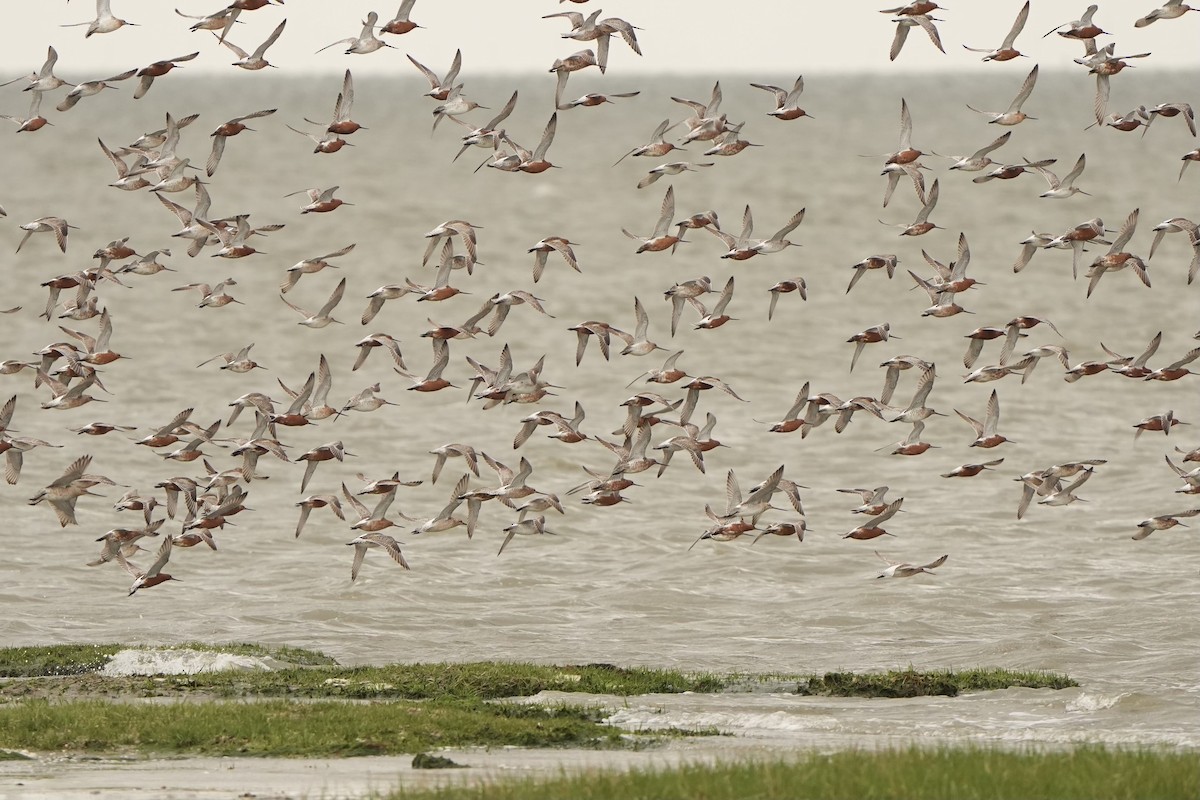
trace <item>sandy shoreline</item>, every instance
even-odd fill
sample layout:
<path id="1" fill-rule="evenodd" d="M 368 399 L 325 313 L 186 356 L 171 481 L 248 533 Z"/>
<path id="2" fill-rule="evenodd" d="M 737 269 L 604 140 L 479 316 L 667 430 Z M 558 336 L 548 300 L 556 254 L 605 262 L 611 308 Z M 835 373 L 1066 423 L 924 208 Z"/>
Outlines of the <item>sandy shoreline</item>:
<path id="1" fill-rule="evenodd" d="M 0 800 L 92 800 L 98 797 L 185 800 L 229 800 L 253 797 L 259 800 L 298 800 L 302 798 L 344 800 L 371 797 L 402 786 L 409 788 L 528 777 L 549 778 L 580 770 L 675 766 L 681 763 L 798 753 L 796 741 L 768 741 L 723 737 L 676 740 L 640 751 L 571 749 L 475 748 L 441 750 L 436 753 L 466 766 L 462 769 L 413 770 L 411 755 L 316 759 L 266 758 L 185 758 L 53 756 L 24 761 L 0 762 Z"/>

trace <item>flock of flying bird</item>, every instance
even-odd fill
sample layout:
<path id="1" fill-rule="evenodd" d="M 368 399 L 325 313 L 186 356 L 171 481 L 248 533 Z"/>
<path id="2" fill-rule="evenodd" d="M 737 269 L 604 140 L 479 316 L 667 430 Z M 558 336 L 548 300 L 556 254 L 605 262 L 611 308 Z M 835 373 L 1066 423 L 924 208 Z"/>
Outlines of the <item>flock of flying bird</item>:
<path id="1" fill-rule="evenodd" d="M 291 429 L 391 405 L 376 382 L 338 406 L 329 403 L 334 371 L 324 353 L 297 389 L 278 382 L 287 399 L 254 390 L 232 400 L 229 420 L 200 425 L 189 406 L 134 441 L 174 462 L 203 464 L 206 473 L 164 478 L 153 493 L 125 492 L 114 508 L 140 514 L 142 523 L 106 532 L 96 564 L 119 563 L 134 579 L 129 593 L 173 579 L 166 569 L 175 547 L 216 546 L 214 534 L 245 507 L 261 456 L 304 464 L 296 538 L 315 511 L 326 509 L 354 530 L 351 580 L 356 579 L 368 551 L 378 548 L 407 570 L 400 543 L 386 531 L 408 522 L 414 535 L 460 529 L 473 538 L 484 503 L 495 499 L 517 514 L 502 530 L 501 554 L 517 535 L 553 534 L 547 513 L 566 513 L 559 495 L 530 486 L 534 466 L 523 456 L 515 469 L 464 442 L 432 449 L 434 484 L 449 459 L 462 459 L 466 469 L 436 516 L 411 518 L 392 509 L 400 488 L 420 482 L 360 475 L 359 489 L 304 495 L 322 463 L 350 456 L 343 441 L 330 441 L 293 456 L 279 437 Z M 541 409 L 522 417 L 512 445 L 516 451 L 539 430 L 567 445 L 591 440 L 612 458 L 605 469 L 584 468 L 589 479 L 564 492 L 598 508 L 623 503 L 637 473 L 663 474 L 678 452 L 704 473 L 717 418 L 699 405 L 708 390 L 745 402 L 734 388 L 718 377 L 691 375 L 680 366 L 682 351 L 671 352 L 649 338 L 650 315 L 635 296 L 631 325 L 591 319 L 568 327 L 577 337 L 576 366 L 593 343 L 603 359 L 667 354 L 662 366 L 633 378 L 676 396 L 642 390 L 623 403 L 625 419 L 610 436 L 581 431 L 586 411 L 577 400 L 572 416 Z M 123 147 L 98 146 L 116 170 L 115 189 L 150 193 L 178 221 L 188 254 L 237 259 L 257 255 L 256 242 L 284 225 L 252 225 L 248 213 L 222 219 L 211 214 L 210 183 L 231 140 L 276 111 L 263 109 L 226 120 L 211 133 L 203 170 L 181 154 L 197 147 L 187 129 L 197 117 L 166 115 L 165 126 Z M 43 410 L 79 409 L 105 390 L 102 368 L 119 367 L 112 318 L 99 296 L 103 288 L 163 272 L 167 248 L 139 253 L 122 237 L 95 251 L 96 266 L 43 281 L 50 296 L 41 316 L 97 325 L 95 334 L 61 325 L 69 340 L 47 345 L 33 362 L 17 358 L 0 362 L 0 376 L 30 372 Z M 595 11 L 550 13 L 571 27 L 562 37 L 594 45 L 553 62 L 555 107 L 535 148 L 521 146 L 503 126 L 519 100 L 517 93 L 484 124 L 460 81 L 461 50 L 443 77 L 408 56 L 429 82 L 434 132 L 446 118 L 463 128 L 458 157 L 477 146 L 490 154 L 477 168 L 537 175 L 548 170 L 559 114 L 637 95 L 638 91 L 564 99 L 570 75 L 591 67 L 605 74 L 614 35 L 640 56 L 636 25 Z M 806 436 L 829 420 L 840 434 L 858 411 L 912 428 L 889 452 L 912 458 L 932 447 L 921 437 L 935 410 L 926 405 L 938 374 L 933 362 L 911 355 L 890 358 L 879 396 L 844 399 L 803 387 L 780 422 L 768 423 L 770 433 Z M 1065 347 L 1050 343 L 1021 352 L 1021 338 L 1038 325 L 1059 333 L 1049 319 L 1021 315 L 1001 327 L 979 327 L 968 336 L 966 382 L 989 382 L 1020 374 L 1023 384 L 1043 358 L 1060 362 L 1068 382 L 1105 372 L 1142 380 L 1174 381 L 1189 375 L 1200 346 L 1152 369 L 1161 333 L 1139 354 L 1071 364 Z M 1185 282 L 1192 284 L 1200 267 L 1200 234 L 1195 223 L 1180 216 L 1159 223 L 1146 259 L 1126 250 L 1140 219 L 1135 208 L 1115 232 L 1093 218 L 1060 233 L 1033 233 L 1012 268 L 1020 272 L 1042 249 L 1071 249 L 1074 274 L 1084 265 L 1089 297 L 1105 275 L 1129 268 L 1149 287 L 1148 263 L 1166 234 L 1183 234 L 1193 254 Z M 419 394 L 456 388 L 444 375 L 455 349 L 497 336 L 513 311 L 552 316 L 532 289 L 493 294 L 459 326 L 429 322 L 432 364 L 427 373 L 410 369 L 396 337 L 378 332 L 360 340 L 353 373 L 378 349 Z M 744 494 L 729 469 L 724 508 L 704 507 L 711 524 L 694 543 L 774 536 L 804 539 L 807 525 L 800 486 L 780 467 Z M 716 210 L 677 219 L 675 187 L 670 186 L 648 236 L 622 229 L 636 243 L 635 254 L 674 252 L 687 236 L 713 237 L 730 263 L 782 253 L 805 218 L 805 208 L 793 212 L 771 236 L 755 235 L 752 211 L 746 205 L 737 234 L 722 227 Z M 434 276 L 428 287 L 408 279 L 371 291 L 360 320 L 364 327 L 396 299 L 441 302 L 464 293 L 450 281 L 477 268 L 482 226 L 454 218 L 430 229 L 422 263 Z M 1096 76 L 1095 123 L 1127 132 L 1176 117 L 1196 135 L 1193 109 L 1183 101 L 1140 106 L 1126 114 L 1108 113 L 1109 79 L 1142 54 L 1117 56 L 1115 43 L 1101 45 L 1094 4 L 1080 18 L 1048 32 L 1083 44 L 1078 62 Z M 723 97 L 719 82 L 706 102 L 674 98 L 689 114 L 680 122 L 664 121 L 624 158 L 659 158 L 698 142 L 704 157 L 733 157 L 753 145 L 720 108 Z M 134 101 L 199 51 L 72 86 L 55 75 L 58 55 L 53 46 L 40 69 L 17 79 L 31 99 L 28 117 L 8 117 L 26 134 L 50 124 L 41 114 L 43 95 L 54 95 L 60 114 L 121 81 L 137 78 Z M 492 367 L 469 354 L 470 396 L 484 407 L 537 404 L 559 388 L 544 376 L 545 360 L 517 367 L 506 344 Z M 899 145 L 883 162 L 885 208 L 901 182 L 911 182 L 921 207 L 913 222 L 896 225 L 907 238 L 933 231 L 940 180 L 926 184 L 917 148 L 908 103 L 901 99 Z M 261 70 L 287 22 L 281 19 L 251 53 L 234 44 L 276 0 L 239 0 L 190 24 L 210 48 L 229 48 L 242 70 Z M 1048 182 L 1041 198 L 1066 199 L 1083 193 L 1084 155 L 1061 180 L 1051 169 L 1054 159 L 1005 164 L 991 158 L 1012 136 L 1011 130 L 969 156 L 950 156 L 950 170 L 977 173 L 976 184 L 1036 172 Z M 699 277 L 667 288 L 672 337 L 690 307 L 699 331 L 726 325 L 736 282 Z M 907 273 L 931 300 L 922 316 L 947 317 L 966 311 L 957 300 L 979 282 L 967 274 L 971 254 L 966 234 L 959 234 L 956 258 L 946 265 L 922 251 L 933 274 Z M 1018 519 L 1033 505 L 1066 506 L 1104 460 L 1052 464 L 1022 475 Z M 300 316 L 299 325 L 319 330 L 333 323 L 348 287 L 342 277 L 319 310 L 309 311 L 285 297 L 307 275 L 317 274 L 354 250 L 351 244 L 287 268 L 280 283 L 280 300 Z M 28 502 L 50 504 L 62 526 L 75 524 L 75 502 L 116 480 L 90 471 L 93 457 L 84 454 Z M 336 154 L 364 127 L 353 119 L 354 76 L 346 69 L 330 120 L 312 121 L 314 132 L 286 126 L 312 141 L 316 154 Z M 372 11 L 357 35 L 329 44 L 352 56 L 373 53 L 421 27 L 411 19 L 416 0 L 404 0 L 395 17 L 382 23 Z M 30 402 L 16 393 L 0 409 L 0 451 L 6 455 L 5 481 L 17 484 L 26 453 L 52 443 L 14 434 Z M 904 498 L 886 499 L 888 487 L 839 490 L 862 497 L 854 512 L 867 517 L 843 537 L 866 541 L 891 535 L 883 526 L 901 510 Z M 890 57 L 896 59 L 911 27 L 921 27 L 941 50 L 932 1 L 887 9 L 897 28 Z M 575 242 L 555 234 L 530 245 L 534 285 L 555 258 L 581 273 Z M 976 434 L 970 446 L 989 450 L 1010 441 L 1000 433 L 1000 395 L 993 390 L 980 420 L 954 409 Z M 753 83 L 774 100 L 763 113 L 787 124 L 804 117 L 802 76 L 789 87 Z M 1006 111 L 976 111 L 1003 128 L 1032 119 L 1022 111 L 1039 78 L 1035 64 Z M 230 292 L 236 279 L 191 283 L 173 290 L 198 292 L 202 310 L 239 303 Z M 1180 463 L 1165 457 L 1186 495 L 1200 494 L 1200 449 L 1179 449 Z M 21 225 L 20 253 L 35 233 L 51 233 L 64 254 L 73 224 L 48 215 Z M 302 214 L 326 214 L 348 205 L 332 186 L 303 190 Z M 847 294 L 871 271 L 894 276 L 900 257 L 881 253 L 854 263 Z M 980 49 L 986 61 L 1011 61 L 1031 7 L 1026 1 L 1000 48 Z M 249 346 L 203 360 L 236 375 L 258 370 Z M 898 338 L 887 322 L 852 335 L 851 371 L 867 346 Z M 717 162 L 671 161 L 649 168 L 637 189 Z M 108 0 L 100 0 L 84 36 L 113 33 L 129 23 L 114 16 Z M 909 577 L 941 567 L 947 555 L 919 565 L 879 557 L 887 564 L 878 577 Z M 770 286 L 769 319 L 783 294 L 807 300 L 808 282 L 797 275 Z M 1200 514 L 1194 507 L 1139 522 L 1135 540 Z M 1137 422 L 1135 436 L 1186 424 L 1168 411 Z M 1192 8 L 1173 0 L 1133 24 L 1178 19 Z M 135 426 L 97 421 L 72 429 L 90 437 L 132 431 Z M 966 479 L 995 468 L 1004 458 L 961 465 L 941 477 Z M 991 340 L 1000 340 L 995 364 L 973 366 Z M 910 400 L 894 400 L 905 373 L 917 376 Z M 209 460 L 223 446 L 237 462 L 218 470 Z M 232 433 L 241 413 L 254 414 L 254 427 Z M 1199 147 L 1184 155 L 1179 178 L 1200 155 Z M 1109 246 L 1086 264 L 1085 247 Z M 138 542 L 157 537 L 162 543 L 148 552 Z M 787 517 L 766 523 L 763 517 L 782 510 Z M 480 483 L 482 463 L 496 478 Z"/>

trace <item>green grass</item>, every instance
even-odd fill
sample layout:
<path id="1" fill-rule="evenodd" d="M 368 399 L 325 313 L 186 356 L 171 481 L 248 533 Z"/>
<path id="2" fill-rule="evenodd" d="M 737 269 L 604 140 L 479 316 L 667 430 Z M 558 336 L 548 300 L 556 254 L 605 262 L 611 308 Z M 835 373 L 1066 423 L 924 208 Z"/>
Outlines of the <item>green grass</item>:
<path id="1" fill-rule="evenodd" d="M 905 670 L 874 673 L 831 672 L 801 680 L 796 690 L 798 694 L 811 695 L 899 698 L 934 695 L 957 696 L 960 692 L 995 690 L 1016 687 L 1060 689 L 1079 686 L 1077 682 L 1062 674 L 1032 671 L 1018 672 L 1001 669 L 975 669 L 960 671 L 917 671 L 910 668 Z"/>
<path id="2" fill-rule="evenodd" d="M 1086 747 L 1063 752 L 1013 752 L 972 747 L 933 750 L 914 748 L 877 752 L 845 751 L 829 755 L 810 754 L 796 761 L 761 761 L 719 765 L 693 765 L 666 770 L 619 772 L 595 772 L 545 781 L 527 780 L 420 791 L 402 790 L 386 796 L 391 800 L 654 800 L 840 800 L 853 797 L 868 800 L 1008 800 L 1132 800 L 1142 798 L 1193 800 L 1200 795 L 1200 755 L 1152 750 L 1125 751 Z"/>
<path id="3" fill-rule="evenodd" d="M 227 702 L 158 704 L 114 703 L 98 700 L 55 702 L 32 700 L 0 708 L 0 747 L 45 752 L 75 751 L 112 753 L 132 750 L 160 754 L 328 757 L 413 753 L 444 747 L 486 746 L 627 748 L 636 744 L 622 730 L 601 724 L 607 711 L 571 706 L 525 705 L 454 700 L 448 701 L 356 703 L 333 701 L 299 702 L 272 700 L 250 703 Z"/>
<path id="4" fill-rule="evenodd" d="M 70 675 L 93 672 L 103 667 L 114 654 L 123 648 L 119 645 L 57 645 L 53 646 L 13 647 L 0 649 L 0 678 L 16 677 Z"/>

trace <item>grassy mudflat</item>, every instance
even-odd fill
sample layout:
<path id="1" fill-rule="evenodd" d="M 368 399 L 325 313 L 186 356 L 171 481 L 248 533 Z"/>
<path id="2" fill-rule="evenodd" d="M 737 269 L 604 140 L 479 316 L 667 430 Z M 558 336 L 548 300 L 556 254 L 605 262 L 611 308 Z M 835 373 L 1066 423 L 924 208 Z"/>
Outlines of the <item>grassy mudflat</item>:
<path id="1" fill-rule="evenodd" d="M 1125 751 L 1086 747 L 1064 752 L 1012 752 L 970 747 L 932 750 L 914 748 L 877 752 L 844 751 L 830 755 L 810 755 L 795 761 L 760 761 L 721 765 L 696 765 L 657 771 L 597 772 L 547 781 L 524 780 L 420 791 L 398 791 L 387 796 L 388 800 L 545 800 L 568 797 L 578 800 L 616 800 L 621 797 L 660 800 L 840 800 L 865 797 L 874 800 L 1052 800 L 1133 800 L 1142 798 L 1192 800 L 1200 795 L 1200 755 L 1149 750 Z"/>
<path id="2" fill-rule="evenodd" d="M 120 645 L 66 645 L 0 648 L 0 678 L 77 674 L 95 671 L 103 667 L 115 653 L 122 649 Z"/>
<path id="3" fill-rule="evenodd" d="M 336 757 L 412 753 L 434 748 L 460 746 L 585 747 L 633 747 L 619 729 L 601 724 L 607 711 L 571 706 L 554 707 L 473 701 L 390 701 L 366 704 L 337 701 L 188 702 L 168 704 L 116 703 L 100 700 L 53 702 L 35 700 L 0 709 L 0 746 L 35 751 L 119 752 L 133 750 L 157 754 L 299 757 Z"/>
<path id="4" fill-rule="evenodd" d="M 900 698 L 933 695 L 957 696 L 961 692 L 996 690 L 1017 687 L 1059 689 L 1077 687 L 1078 683 L 1064 675 L 1045 672 L 1015 671 L 1000 669 L 975 669 L 959 671 L 918 671 L 911 669 L 876 673 L 829 672 L 823 675 L 800 680 L 797 690 L 797 694 L 814 695 Z"/>
<path id="5" fill-rule="evenodd" d="M 711 675 L 690 676 L 670 670 L 626 669 L 607 665 L 549 666 L 515 663 L 482 662 L 461 664 L 404 664 L 375 667 L 287 667 L 275 670 L 231 670 L 180 675 L 114 677 L 96 674 L 72 673 L 72 680 L 40 676 L 0 682 L 0 698 L 37 697 L 68 699 L 93 696 L 244 698 L 257 697 L 363 700 L 410 699 L 493 699 L 533 695 L 545 690 L 624 696 L 691 691 L 717 692 L 729 685 L 730 679 Z"/>
<path id="6" fill-rule="evenodd" d="M 147 753 L 284 756 L 337 756 L 408 753 L 450 746 L 635 747 L 667 736 L 713 734 L 717 731 L 660 731 L 636 736 L 603 723 L 607 711 L 581 705 L 548 706 L 495 702 L 550 691 L 626 697 L 667 693 L 772 691 L 844 696 L 907 697 L 1012 687 L 1059 688 L 1077 685 L 1064 675 L 988 670 L 918 672 L 912 669 L 882 673 L 829 673 L 819 676 L 714 675 L 597 664 L 562 666 L 495 662 L 344 667 L 315 650 L 238 645 L 187 645 L 165 651 L 188 650 L 268 658 L 281 669 L 234 669 L 185 675 L 111 676 L 98 673 L 123 647 L 115 645 L 9 648 L 0 652 L 0 748 L 51 751 L 108 752 L 133 750 Z"/>
<path id="7" fill-rule="evenodd" d="M 996 669 L 921 671 L 910 669 L 876 673 L 831 672 L 820 675 L 721 675 L 646 668 L 626 668 L 605 664 L 558 666 L 510 662 L 481 662 L 344 667 L 317 651 L 243 644 L 224 645 L 186 644 L 169 650 L 195 650 L 270 658 L 291 665 L 272 670 L 240 670 L 146 677 L 110 677 L 94 674 L 123 646 L 100 645 L 0 648 L 0 677 L 25 679 L 0 682 L 0 699 L 24 696 L 76 697 L 94 694 L 146 696 L 279 697 L 370 699 L 502 698 L 533 695 L 546 690 L 624 696 L 689 692 L 756 691 L 791 691 L 807 695 L 885 697 L 912 697 L 1020 687 L 1060 689 L 1079 685 L 1064 674 Z M 53 679 L 63 675 L 78 676 L 69 683 Z"/>
<path id="8" fill-rule="evenodd" d="M 82 644 L 0 648 L 0 678 L 76 675 L 94 672 L 104 667 L 113 656 L 123 650 L 139 648 L 117 644 Z M 290 647 L 271 647 L 247 643 L 214 644 L 202 643 L 187 643 L 167 648 L 152 648 L 156 650 L 187 650 L 274 659 L 299 666 L 336 665 L 336 660 L 316 651 Z"/>

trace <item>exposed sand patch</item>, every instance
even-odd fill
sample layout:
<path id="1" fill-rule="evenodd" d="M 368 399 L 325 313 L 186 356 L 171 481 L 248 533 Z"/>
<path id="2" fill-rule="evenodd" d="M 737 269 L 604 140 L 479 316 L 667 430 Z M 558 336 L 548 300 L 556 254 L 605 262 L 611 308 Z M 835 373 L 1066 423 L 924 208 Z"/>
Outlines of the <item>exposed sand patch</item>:
<path id="1" fill-rule="evenodd" d="M 257 800 L 343 799 L 372 797 L 400 786 L 413 788 L 451 783 L 531 777 L 548 778 L 588 769 L 629 769 L 635 767 L 665 767 L 682 763 L 795 752 L 795 743 L 748 742 L 724 737 L 674 741 L 663 747 L 639 751 L 612 751 L 508 748 L 439 750 L 435 752 L 465 766 L 461 769 L 413 770 L 410 755 L 328 759 L 234 758 L 46 758 L 20 762 L 0 762 L 0 798 L 19 797 L 23 800 L 91 800 L 102 798 L 193 800 L 230 800 L 253 797 Z"/>

